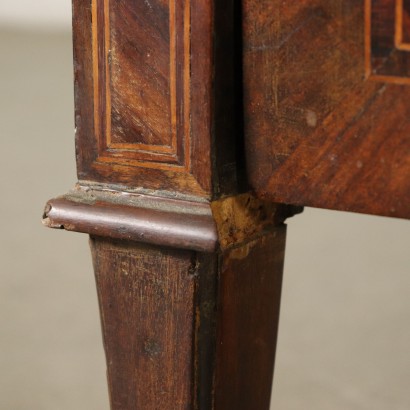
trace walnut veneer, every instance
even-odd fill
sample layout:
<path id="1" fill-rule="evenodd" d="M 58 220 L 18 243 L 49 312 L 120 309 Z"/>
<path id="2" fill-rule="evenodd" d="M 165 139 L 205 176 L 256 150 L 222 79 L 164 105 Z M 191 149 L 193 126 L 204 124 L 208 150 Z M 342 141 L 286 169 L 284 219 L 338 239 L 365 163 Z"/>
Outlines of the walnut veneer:
<path id="1" fill-rule="evenodd" d="M 112 409 L 268 410 L 275 352 L 286 232 L 285 219 L 301 211 L 303 205 L 410 218 L 410 0 L 73 0 L 76 150 L 79 183 L 73 191 L 46 204 L 44 225 L 89 234 L 98 291 Z"/>

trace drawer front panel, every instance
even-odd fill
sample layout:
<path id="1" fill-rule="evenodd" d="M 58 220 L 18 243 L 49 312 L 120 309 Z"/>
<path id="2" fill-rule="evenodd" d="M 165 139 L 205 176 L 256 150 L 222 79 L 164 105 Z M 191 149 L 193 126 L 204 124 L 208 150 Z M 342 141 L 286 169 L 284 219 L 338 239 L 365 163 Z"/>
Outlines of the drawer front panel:
<path id="1" fill-rule="evenodd" d="M 299 1 L 243 0 L 245 131 L 248 171 L 251 184 L 260 195 L 275 201 L 319 207 L 410 218 L 410 50 L 406 50 L 409 27 L 409 0 L 313 0 Z"/>

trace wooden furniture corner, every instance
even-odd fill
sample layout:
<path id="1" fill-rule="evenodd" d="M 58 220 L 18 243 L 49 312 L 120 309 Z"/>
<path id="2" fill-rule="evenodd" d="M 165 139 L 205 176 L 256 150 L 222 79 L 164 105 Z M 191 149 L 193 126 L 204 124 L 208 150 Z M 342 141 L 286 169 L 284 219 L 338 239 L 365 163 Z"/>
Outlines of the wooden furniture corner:
<path id="1" fill-rule="evenodd" d="M 406 0 L 311 0 L 301 1 L 263 0 L 73 0 L 76 150 L 78 183 L 72 191 L 47 203 L 43 219 L 45 226 L 89 234 L 100 307 L 112 410 L 150 409 L 265 410 L 269 408 L 278 322 L 286 232 L 285 219 L 300 212 L 304 205 L 405 218 L 410 218 L 410 47 L 410 2 Z"/>

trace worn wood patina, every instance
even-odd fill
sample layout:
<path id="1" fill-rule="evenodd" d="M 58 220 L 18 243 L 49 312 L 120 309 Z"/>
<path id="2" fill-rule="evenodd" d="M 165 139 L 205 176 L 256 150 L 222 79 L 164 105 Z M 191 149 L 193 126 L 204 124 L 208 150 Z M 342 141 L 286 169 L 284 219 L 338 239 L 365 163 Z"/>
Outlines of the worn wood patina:
<path id="1" fill-rule="evenodd" d="M 73 0 L 76 144 L 78 184 L 71 192 L 47 203 L 43 221 L 46 226 L 89 234 L 100 306 L 111 406 L 113 410 L 185 409 L 190 410 L 268 410 L 273 373 L 286 234 L 285 219 L 301 211 L 304 205 L 410 218 L 410 43 L 409 0 L 140 0 Z"/>

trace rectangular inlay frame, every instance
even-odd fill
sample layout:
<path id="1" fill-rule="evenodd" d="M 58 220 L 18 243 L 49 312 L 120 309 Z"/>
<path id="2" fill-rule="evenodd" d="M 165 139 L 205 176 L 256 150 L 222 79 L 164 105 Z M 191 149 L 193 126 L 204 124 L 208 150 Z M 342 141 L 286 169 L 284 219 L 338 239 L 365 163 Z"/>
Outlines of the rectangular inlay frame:
<path id="1" fill-rule="evenodd" d="M 395 40 L 396 48 L 404 50 L 410 51 L 410 44 L 406 38 L 405 40 L 404 31 L 404 26 L 405 22 L 404 19 L 405 11 L 404 6 L 404 2 L 410 0 L 396 0 L 396 15 L 395 36 Z"/>
<path id="2" fill-rule="evenodd" d="M 169 0 L 170 30 L 170 96 L 172 136 L 171 145 L 154 145 L 138 143 L 132 144 L 112 143 L 111 138 L 111 111 L 109 63 L 110 53 L 110 25 L 109 12 L 110 0 L 92 0 L 92 23 L 94 98 L 94 112 L 95 134 L 97 139 L 99 155 L 97 162 L 116 163 L 149 168 L 179 170 L 186 172 L 190 166 L 190 0 L 173 0 Z M 183 72 L 180 86 L 183 90 L 183 101 L 177 101 L 177 60 L 182 58 L 177 55 L 177 41 L 178 37 L 182 38 L 183 60 Z M 177 36 L 177 18 L 183 18 L 183 35 Z M 183 124 L 178 124 L 177 107 L 183 104 Z M 178 1 L 183 1 L 183 16 L 177 15 L 177 9 L 176 5 Z"/>
<path id="3" fill-rule="evenodd" d="M 400 84 L 410 84 L 410 78 L 406 75 L 397 75 L 397 73 L 379 73 L 374 69 L 373 62 L 373 28 L 372 15 L 374 0 L 365 0 L 365 52 L 365 77 L 370 80 Z M 397 52 L 404 53 L 409 53 L 408 57 L 410 60 L 410 44 L 404 43 L 403 40 L 403 27 L 404 21 L 403 17 L 404 13 L 404 2 L 409 0 L 390 0 L 393 2 L 394 10 L 392 8 L 394 15 L 394 27 L 392 33 L 392 46 Z M 386 20 L 386 24 L 388 24 L 388 16 L 385 16 Z"/>

